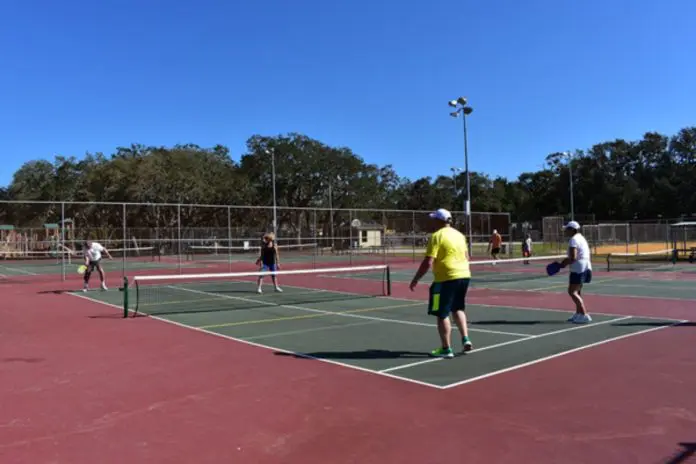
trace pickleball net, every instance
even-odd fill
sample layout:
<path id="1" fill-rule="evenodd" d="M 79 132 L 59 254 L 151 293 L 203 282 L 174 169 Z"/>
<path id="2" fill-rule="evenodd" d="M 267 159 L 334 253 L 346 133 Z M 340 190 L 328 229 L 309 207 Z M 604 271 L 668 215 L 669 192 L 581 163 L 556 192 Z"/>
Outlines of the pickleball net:
<path id="1" fill-rule="evenodd" d="M 274 272 L 247 272 L 171 275 L 136 276 L 124 286 L 124 317 L 131 313 L 135 316 L 139 314 L 155 316 L 194 313 L 211 313 L 224 311 L 247 310 L 277 306 L 282 311 L 282 306 L 319 305 L 361 298 L 383 297 L 391 295 L 390 267 L 386 265 L 374 265 L 315 269 L 281 270 Z M 273 273 L 277 278 L 281 292 L 276 291 L 271 277 Z M 258 293 L 257 281 L 263 275 L 262 293 Z"/>
<path id="2" fill-rule="evenodd" d="M 639 253 L 612 253 L 607 256 L 607 271 L 657 271 L 673 269 L 675 262 L 675 254 L 673 249 L 666 249 L 662 250 Z"/>

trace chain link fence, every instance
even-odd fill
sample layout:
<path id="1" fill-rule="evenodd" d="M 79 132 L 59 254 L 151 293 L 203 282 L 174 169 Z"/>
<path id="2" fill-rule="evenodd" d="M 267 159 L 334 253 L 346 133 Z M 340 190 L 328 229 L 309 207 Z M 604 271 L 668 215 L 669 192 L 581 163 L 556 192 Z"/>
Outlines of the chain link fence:
<path id="1" fill-rule="evenodd" d="M 413 263 L 422 259 L 428 237 L 428 211 L 412 210 L 389 210 L 267 207 L 251 206 L 176 204 L 74 202 L 35 202 L 1 201 L 0 206 L 0 276 L 61 274 L 64 278 L 83 260 L 79 256 L 87 239 L 103 244 L 120 264 L 122 275 L 176 270 L 190 272 L 193 268 L 216 272 L 245 269 L 256 271 L 254 263 L 263 234 L 276 230 L 281 260 L 286 266 L 304 267 L 393 263 Z M 473 257 L 485 255 L 489 238 L 495 228 L 508 241 L 511 233 L 510 217 L 508 213 L 471 212 L 473 239 L 471 247 Z M 468 217 L 462 212 L 453 211 L 456 227 L 466 234 Z"/>

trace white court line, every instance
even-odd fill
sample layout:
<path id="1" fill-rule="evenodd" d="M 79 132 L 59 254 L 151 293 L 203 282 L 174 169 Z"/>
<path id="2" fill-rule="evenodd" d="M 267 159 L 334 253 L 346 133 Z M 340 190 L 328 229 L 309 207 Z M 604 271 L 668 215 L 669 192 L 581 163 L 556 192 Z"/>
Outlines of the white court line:
<path id="1" fill-rule="evenodd" d="M 542 311 L 571 314 L 575 311 L 567 309 L 547 308 L 520 306 L 515 306 L 507 304 L 498 305 L 475 303 L 467 303 L 467 306 L 475 306 L 514 309 L 536 311 Z M 292 288 L 306 289 L 318 291 L 322 291 L 351 296 L 365 296 L 363 295 L 345 291 L 331 290 L 323 290 L 295 285 L 286 285 L 282 284 L 283 287 Z M 415 303 L 422 300 L 387 296 L 377 296 L 373 298 L 397 301 L 413 302 Z M 677 319 L 653 316 L 633 315 L 636 318 L 666 321 L 677 321 Z M 608 313 L 602 312 L 589 311 L 591 315 L 610 316 L 625 316 L 625 314 Z M 495 290 L 510 291 L 519 291 L 521 290 L 497 288 Z M 237 281 L 233 283 L 254 283 L 251 281 Z M 426 301 L 421 304 L 427 304 Z M 554 293 L 561 293 L 559 292 L 551 292 Z M 491 298 L 496 299 L 495 296 Z"/>
<path id="2" fill-rule="evenodd" d="M 525 338 L 504 342 L 483 347 L 469 352 L 467 356 L 491 349 L 493 349 L 530 340 L 536 340 L 545 337 L 593 327 L 619 321 L 633 318 L 633 316 L 627 316 L 619 318 L 611 319 L 604 321 L 575 326 L 570 328 L 563 329 L 536 335 L 531 335 Z M 425 364 L 446 360 L 445 358 L 434 358 L 426 360 L 420 361 L 404 365 L 389 368 L 381 370 L 380 372 L 390 372 Z"/>
<path id="3" fill-rule="evenodd" d="M 694 301 L 694 298 L 685 298 L 671 297 L 657 296 L 635 295 L 608 293 L 603 293 L 583 290 L 583 295 L 589 295 L 601 297 L 610 297 L 625 298 L 640 299 L 653 300 L 657 299 L 661 300 L 684 301 Z M 506 292 L 511 291 L 516 292 L 525 291 L 530 292 L 533 290 L 529 290 L 510 288 L 491 288 L 497 291 Z M 565 292 L 556 291 L 548 292 L 549 293 L 558 294 L 562 294 Z M 647 317 L 654 319 L 662 319 L 655 317 Z M 646 316 L 635 316 L 645 318 Z M 585 284 L 589 286 L 593 284 Z"/>
<path id="4" fill-rule="evenodd" d="M 155 316 L 149 316 L 150 318 L 186 329 L 238 342 L 255 347 L 274 351 L 344 367 L 366 373 L 378 375 L 393 379 L 440 390 L 444 390 L 488 377 L 524 367 L 536 363 L 578 351 L 625 338 L 650 332 L 682 323 L 688 322 L 688 320 L 677 321 L 668 326 L 653 328 L 609 339 L 536 360 L 536 361 L 515 366 L 471 379 L 443 386 L 383 372 L 328 359 L 314 357 L 309 355 L 233 337 L 217 332 L 202 329 Z M 92 302 L 122 310 L 121 306 L 91 298 L 85 295 L 74 293 L 67 294 Z M 579 325 L 578 329 L 588 327 Z"/>
<path id="5" fill-rule="evenodd" d="M 688 320 L 682 320 L 668 325 L 652 328 L 630 333 L 596 342 L 551 355 L 513 366 L 485 374 L 465 380 L 446 385 L 440 388 L 448 389 L 498 375 L 516 370 L 556 358 L 619 340 L 671 327 L 683 323 L 688 322 Z"/>
<path id="6" fill-rule="evenodd" d="M 201 333 L 218 337 L 263 349 L 327 363 L 363 372 L 382 376 L 401 381 L 404 381 L 422 386 L 438 389 L 443 389 L 444 387 L 434 384 L 389 374 L 366 368 L 333 360 L 316 357 L 310 355 L 258 343 L 226 335 L 221 333 L 203 329 L 155 316 L 147 316 L 150 318 L 186 329 L 192 330 Z M 91 298 L 85 295 L 74 293 L 67 293 L 70 295 L 107 306 L 123 310 L 121 306 Z"/>
<path id="7" fill-rule="evenodd" d="M 328 315 L 345 317 L 384 322 L 426 327 L 431 328 L 436 327 L 436 324 L 385 318 L 348 313 L 328 311 L 299 306 L 273 303 L 255 299 L 225 295 L 220 295 L 199 290 L 191 289 L 175 286 L 165 286 L 167 288 L 206 295 L 217 296 L 223 299 L 235 300 L 260 304 L 277 307 L 283 307 L 302 311 Z M 528 337 L 530 334 L 525 334 L 490 330 L 486 329 L 471 328 L 468 330 L 479 332 L 521 337 Z M 414 306 L 421 305 L 417 302 L 414 302 Z M 364 310 L 372 308 L 360 308 Z M 380 308 L 375 308 L 376 312 Z"/>
<path id="8" fill-rule="evenodd" d="M 467 303 L 467 306 L 475 306 L 508 309 L 513 309 L 550 312 L 572 314 L 573 311 L 568 309 L 546 308 L 533 307 L 504 304 L 497 305 L 493 304 L 473 303 Z M 653 316 L 633 315 L 636 318 L 667 321 L 677 321 L 677 319 Z M 377 298 L 398 301 L 412 301 L 416 302 L 420 300 L 387 296 L 375 297 Z M 591 315 L 612 316 L 626 316 L 623 314 L 610 313 L 590 311 Z M 352 296 L 359 295 L 354 293 L 334 290 L 320 290 L 332 293 L 343 294 Z M 292 288 L 310 289 L 310 287 L 305 287 L 294 285 L 284 285 L 285 287 Z M 512 291 L 519 291 L 521 290 L 497 288 L 495 290 Z"/>
<path id="9" fill-rule="evenodd" d="M 562 288 L 568 288 L 568 283 L 566 280 L 565 282 L 547 286 L 535 288 L 525 289 L 527 291 L 531 292 L 538 291 L 542 291 L 551 289 Z M 603 280 L 597 279 L 593 279 L 591 283 L 586 285 L 598 284 L 602 284 L 613 281 L 618 280 L 627 280 L 624 278 L 618 277 L 616 278 L 608 278 Z"/>
<path id="10" fill-rule="evenodd" d="M 23 273 L 26 275 L 39 275 L 39 274 L 24 270 L 25 269 L 17 268 L 13 268 L 5 266 L 0 266 L 0 268 L 1 268 L 14 274 L 10 274 L 12 275 L 18 275 L 13 272 L 18 272 Z"/>

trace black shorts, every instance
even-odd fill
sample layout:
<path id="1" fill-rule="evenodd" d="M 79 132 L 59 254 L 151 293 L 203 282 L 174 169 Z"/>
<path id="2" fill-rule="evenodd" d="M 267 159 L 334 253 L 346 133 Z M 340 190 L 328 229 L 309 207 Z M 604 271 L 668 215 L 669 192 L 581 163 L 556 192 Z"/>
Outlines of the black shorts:
<path id="1" fill-rule="evenodd" d="M 92 272 L 100 266 L 101 260 L 100 258 L 100 260 L 92 261 L 90 260 L 88 264 L 87 265 L 87 272 Z"/>
<path id="2" fill-rule="evenodd" d="M 465 309 L 465 301 L 470 281 L 470 278 L 457 279 L 441 282 L 434 282 L 431 284 L 428 310 L 428 314 L 436 316 L 443 319 L 449 317 L 450 313 Z"/>
<path id="3" fill-rule="evenodd" d="M 492 254 L 499 254 L 500 252 L 500 247 L 494 247 L 496 248 L 492 248 L 491 253 Z"/>
<path id="4" fill-rule="evenodd" d="M 588 269 L 588 270 L 579 273 L 573 272 L 569 272 L 569 284 L 576 285 L 589 284 L 592 280 L 592 271 Z"/>

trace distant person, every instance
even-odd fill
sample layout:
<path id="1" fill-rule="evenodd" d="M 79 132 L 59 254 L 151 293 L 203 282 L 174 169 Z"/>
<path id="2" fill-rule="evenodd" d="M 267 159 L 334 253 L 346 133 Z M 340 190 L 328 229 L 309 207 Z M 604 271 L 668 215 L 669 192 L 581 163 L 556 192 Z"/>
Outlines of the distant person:
<path id="1" fill-rule="evenodd" d="M 275 237 L 274 233 L 268 233 L 263 236 L 260 252 L 260 255 L 256 262 L 257 267 L 260 264 L 262 272 L 269 271 L 273 273 L 271 276 L 276 292 L 282 292 L 282 289 L 279 287 L 277 277 L 275 273 L 279 268 L 279 252 L 275 241 Z M 263 276 L 259 276 L 257 284 L 257 293 L 262 293 Z"/>
<path id="2" fill-rule="evenodd" d="M 579 324 L 591 322 L 592 318 L 588 313 L 585 304 L 581 295 L 584 284 L 592 282 L 592 268 L 589 244 L 585 238 L 580 232 L 580 225 L 575 221 L 570 221 L 565 227 L 565 235 L 569 237 L 568 256 L 560 263 L 564 267 L 570 265 L 568 292 L 576 307 L 576 313 L 567 321 Z"/>
<path id="3" fill-rule="evenodd" d="M 454 354 L 451 343 L 451 327 L 450 315 L 454 313 L 454 319 L 462 337 L 463 351 L 470 351 L 473 347 L 468 335 L 467 321 L 465 311 L 465 302 L 471 276 L 467 242 L 465 236 L 452 226 L 452 217 L 450 211 L 443 209 L 439 209 L 429 215 L 432 220 L 431 225 L 433 232 L 427 244 L 425 256 L 410 284 L 410 288 L 413 292 L 419 281 L 432 267 L 434 278 L 430 288 L 428 314 L 432 315 L 437 317 L 437 325 L 441 343 L 441 347 L 432 351 L 430 356 L 445 358 L 453 358 Z"/>
<path id="4" fill-rule="evenodd" d="M 86 292 L 89 288 L 89 283 L 92 272 L 96 269 L 99 273 L 101 284 L 101 289 L 105 291 L 107 290 L 105 272 L 101 264 L 102 258 L 102 254 L 106 254 L 109 259 L 113 259 L 106 248 L 99 243 L 89 240 L 85 241 L 84 259 L 85 257 L 84 265 L 87 267 L 83 276 L 84 280 L 83 291 Z"/>
<path id="5" fill-rule="evenodd" d="M 528 258 L 532 256 L 532 243 L 531 234 L 527 233 L 522 243 L 522 254 L 524 258 Z M 523 264 L 529 264 L 529 260 L 525 260 Z"/>
<path id="6" fill-rule="evenodd" d="M 497 261 L 499 258 L 498 256 L 501 250 L 502 242 L 502 237 L 495 228 L 488 243 L 488 249 L 492 258 Z"/>

